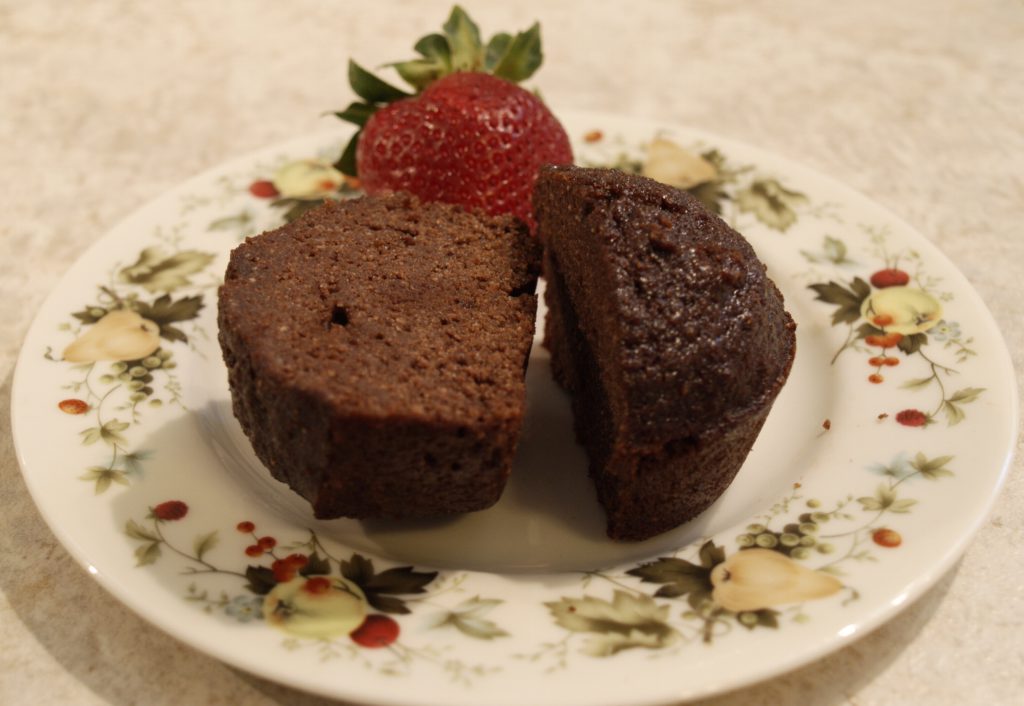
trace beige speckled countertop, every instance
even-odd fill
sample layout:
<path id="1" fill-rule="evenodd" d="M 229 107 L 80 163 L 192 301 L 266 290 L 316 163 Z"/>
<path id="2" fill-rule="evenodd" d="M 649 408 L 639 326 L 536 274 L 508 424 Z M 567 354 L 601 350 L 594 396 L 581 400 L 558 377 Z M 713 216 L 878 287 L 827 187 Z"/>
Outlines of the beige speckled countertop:
<path id="1" fill-rule="evenodd" d="M 0 175 L 5 213 L 0 233 L 0 704 L 149 704 L 319 704 L 327 702 L 233 670 L 174 641 L 117 603 L 67 555 L 34 509 L 18 470 L 10 438 L 10 384 L 15 358 L 36 308 L 76 257 L 123 216 L 187 177 L 237 154 L 324 127 L 320 113 L 348 103 L 345 61 L 355 55 L 369 66 L 406 56 L 411 42 L 446 16 L 449 0 L 377 2 L 114 1 L 0 0 Z M 484 29 L 525 27 L 534 17 L 543 21 L 547 61 L 536 82 L 554 107 L 607 111 L 678 122 L 761 146 L 836 177 L 904 217 L 955 261 L 987 302 L 1004 333 L 1018 371 L 1024 368 L 1024 80 L 1024 5 L 1018 0 L 870 0 L 863 2 L 541 2 L 522 0 L 515 3 L 465 2 Z M 1019 453 L 1004 491 L 965 557 L 925 596 L 885 626 L 850 647 L 791 674 L 708 702 L 717 706 L 778 705 L 1016 704 L 1024 685 L 1024 484 Z"/>

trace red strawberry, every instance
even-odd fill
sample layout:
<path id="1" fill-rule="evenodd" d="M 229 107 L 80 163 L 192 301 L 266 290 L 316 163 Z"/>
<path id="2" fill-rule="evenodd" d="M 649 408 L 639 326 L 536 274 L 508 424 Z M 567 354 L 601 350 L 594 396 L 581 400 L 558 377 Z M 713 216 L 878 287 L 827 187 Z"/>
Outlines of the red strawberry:
<path id="1" fill-rule="evenodd" d="M 425 200 L 455 203 L 492 214 L 511 213 L 531 223 L 531 192 L 540 166 L 550 163 L 563 164 L 573 161 L 568 138 L 560 123 L 537 97 L 512 83 L 484 73 L 464 72 L 452 74 L 432 83 L 420 96 L 396 102 L 377 111 L 367 122 L 357 149 L 357 164 L 364 189 L 370 194 L 386 191 L 408 191 Z"/>
<path id="2" fill-rule="evenodd" d="M 484 45 L 478 28 L 457 5 L 443 28 L 444 33 L 427 35 L 414 45 L 421 58 L 392 65 L 417 92 L 414 96 L 385 82 L 350 61 L 349 82 L 363 101 L 354 103 L 336 116 L 362 127 L 335 166 L 345 173 L 358 176 L 366 192 L 408 191 L 425 200 L 450 202 L 494 214 L 511 213 L 532 224 L 531 189 L 541 164 L 572 162 L 572 154 L 568 138 L 560 123 L 537 97 L 514 84 L 531 76 L 541 63 L 539 25 L 513 36 L 499 32 Z"/>

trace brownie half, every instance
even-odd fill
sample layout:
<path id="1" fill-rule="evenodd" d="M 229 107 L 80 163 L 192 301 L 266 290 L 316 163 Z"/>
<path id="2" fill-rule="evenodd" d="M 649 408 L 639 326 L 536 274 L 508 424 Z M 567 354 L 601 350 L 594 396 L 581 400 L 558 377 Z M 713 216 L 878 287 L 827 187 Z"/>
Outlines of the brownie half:
<path id="1" fill-rule="evenodd" d="M 591 476 L 607 516 L 607 534 L 614 539 L 642 540 L 673 528 L 701 513 L 724 492 L 743 463 L 789 373 L 795 353 L 795 324 L 784 308 L 781 295 L 747 241 L 688 193 L 642 177 L 613 170 L 546 166 L 537 181 L 533 197 L 539 237 L 543 241 L 547 313 L 545 336 L 555 378 L 571 394 L 577 436 L 588 452 Z"/>
<path id="2" fill-rule="evenodd" d="M 328 202 L 288 225 L 249 239 L 233 251 L 219 295 L 219 338 L 227 368 L 234 412 L 258 456 L 272 474 L 310 502 L 318 518 L 406 518 L 440 516 L 484 509 L 497 501 L 508 477 L 525 410 L 524 372 L 534 333 L 539 247 L 518 220 L 482 216 L 451 205 L 421 203 L 406 194 Z"/>

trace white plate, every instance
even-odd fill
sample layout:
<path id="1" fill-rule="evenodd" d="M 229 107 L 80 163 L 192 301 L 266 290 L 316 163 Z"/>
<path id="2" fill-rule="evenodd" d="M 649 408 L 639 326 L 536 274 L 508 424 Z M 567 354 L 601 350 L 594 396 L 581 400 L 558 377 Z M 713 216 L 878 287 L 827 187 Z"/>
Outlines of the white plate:
<path id="1" fill-rule="evenodd" d="M 333 158 L 345 139 L 342 132 L 297 140 L 210 171 L 142 208 L 81 257 L 45 303 L 26 339 L 13 385 L 14 436 L 27 484 L 43 515 L 64 545 L 118 599 L 171 635 L 236 667 L 306 690 L 360 702 L 415 704 L 648 704 L 705 696 L 781 673 L 839 648 L 886 620 L 938 579 L 963 550 L 997 494 L 1008 464 L 1017 421 L 1015 385 L 1008 354 L 992 319 L 966 281 L 945 258 L 901 220 L 827 178 L 755 149 L 692 131 L 605 116 L 573 115 L 565 119 L 581 163 L 629 166 L 642 158 L 646 143 L 660 134 L 695 152 L 717 151 L 718 182 L 703 187 L 765 260 L 800 328 L 794 370 L 742 472 L 717 504 L 685 527 L 640 544 L 609 543 L 585 470 L 585 457 L 572 441 L 567 401 L 549 380 L 546 353 L 537 345 L 528 371 L 529 413 L 515 472 L 501 502 L 491 510 L 441 523 L 315 522 L 306 504 L 270 478 L 256 460 L 233 418 L 215 334 L 215 293 L 230 250 L 242 237 L 280 224 L 288 205 L 252 194 L 249 187 L 297 158 Z M 115 333 L 117 319 L 139 325 L 128 312 L 95 322 L 116 308 L 134 309 L 161 327 L 160 350 L 139 363 L 87 362 L 97 356 L 136 357 L 153 347 L 145 332 Z M 287 580 L 292 554 L 305 555 L 307 576 Z M 257 537 L 275 539 L 275 548 L 250 557 Z M 84 362 L 60 360 L 70 343 L 89 335 L 68 354 Z"/>

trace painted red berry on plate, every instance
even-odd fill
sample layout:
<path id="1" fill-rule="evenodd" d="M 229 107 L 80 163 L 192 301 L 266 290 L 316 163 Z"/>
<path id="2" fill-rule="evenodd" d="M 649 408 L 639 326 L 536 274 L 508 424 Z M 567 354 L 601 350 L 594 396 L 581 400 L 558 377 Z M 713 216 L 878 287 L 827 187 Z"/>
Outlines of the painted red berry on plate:
<path id="1" fill-rule="evenodd" d="M 273 182 L 266 180 L 260 180 L 252 183 L 249 188 L 250 193 L 255 196 L 261 198 L 276 198 L 279 194 L 279 193 Z"/>
<path id="2" fill-rule="evenodd" d="M 902 270 L 894 268 L 886 268 L 876 272 L 869 278 L 872 285 L 879 289 L 896 286 L 904 286 L 908 284 L 910 280 L 909 274 Z"/>
<path id="3" fill-rule="evenodd" d="M 242 533 L 252 533 L 255 529 L 255 524 L 250 521 L 242 521 L 237 524 L 236 527 L 237 530 Z"/>
<path id="4" fill-rule="evenodd" d="M 379 648 L 388 646 L 395 642 L 399 636 L 400 630 L 398 623 L 388 616 L 380 614 L 373 614 L 368 616 L 360 627 L 353 631 L 350 635 L 353 641 L 364 647 L 371 648 Z"/>
<path id="5" fill-rule="evenodd" d="M 903 340 L 903 334 L 893 332 L 880 335 L 867 335 L 864 340 L 868 345 L 886 348 L 897 346 Z"/>
<path id="6" fill-rule="evenodd" d="M 275 538 L 271 536 L 265 536 L 259 538 L 257 542 L 261 549 L 265 551 L 269 551 L 275 547 L 277 543 Z"/>
<path id="7" fill-rule="evenodd" d="M 315 595 L 325 594 L 331 590 L 331 580 L 322 576 L 317 576 L 308 579 L 301 588 L 308 593 Z"/>
<path id="8" fill-rule="evenodd" d="M 872 540 L 880 546 L 888 548 L 894 548 L 900 546 L 902 542 L 902 537 L 897 531 L 886 528 L 876 530 L 872 535 Z"/>
<path id="9" fill-rule="evenodd" d="M 58 406 L 60 410 L 68 414 L 75 415 L 83 414 L 89 410 L 89 405 L 84 401 L 80 399 L 66 399 L 59 402 Z"/>
<path id="10" fill-rule="evenodd" d="M 868 376 L 868 381 L 874 384 L 880 384 L 885 381 L 882 375 L 876 373 Z"/>
<path id="11" fill-rule="evenodd" d="M 906 409 L 896 413 L 896 421 L 904 426 L 915 427 L 922 427 L 928 424 L 929 418 L 924 412 L 916 409 Z"/>
<path id="12" fill-rule="evenodd" d="M 282 583 L 292 580 L 296 574 L 296 567 L 286 560 L 276 560 L 271 564 L 271 569 L 277 582 Z"/>
<path id="13" fill-rule="evenodd" d="M 188 511 L 188 507 L 186 503 L 176 500 L 161 503 L 155 506 L 152 510 L 153 516 L 160 520 L 169 521 L 179 520 L 185 517 Z"/>
<path id="14" fill-rule="evenodd" d="M 246 555 L 253 558 L 259 557 L 263 555 L 264 551 L 259 545 L 251 545 L 245 548 Z"/>
<path id="15" fill-rule="evenodd" d="M 308 564 L 308 559 L 305 555 L 299 554 L 291 554 L 283 560 L 296 569 L 300 569 L 304 567 Z"/>

